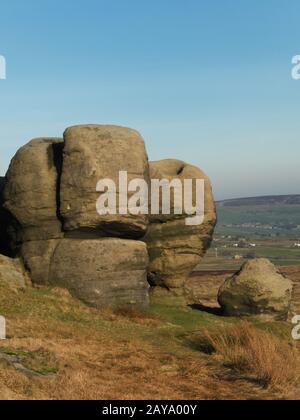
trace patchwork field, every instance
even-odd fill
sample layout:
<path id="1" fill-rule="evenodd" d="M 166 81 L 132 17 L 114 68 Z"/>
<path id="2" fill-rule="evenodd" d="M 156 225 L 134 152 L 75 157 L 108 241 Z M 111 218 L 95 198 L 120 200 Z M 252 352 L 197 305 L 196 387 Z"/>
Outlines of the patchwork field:
<path id="1" fill-rule="evenodd" d="M 300 196 L 282 196 L 278 197 L 264 197 L 249 199 L 230 200 L 217 203 L 218 221 L 212 246 L 198 270 L 213 270 L 218 269 L 237 270 L 245 260 L 257 257 L 264 257 L 270 259 L 275 265 L 290 265 L 299 264 L 300 260 Z"/>

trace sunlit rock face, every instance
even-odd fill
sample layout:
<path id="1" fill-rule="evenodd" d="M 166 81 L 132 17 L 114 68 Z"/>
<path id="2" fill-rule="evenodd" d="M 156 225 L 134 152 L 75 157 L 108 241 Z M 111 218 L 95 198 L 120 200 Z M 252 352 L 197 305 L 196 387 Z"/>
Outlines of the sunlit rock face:
<path id="1" fill-rule="evenodd" d="M 3 249 L 7 247 L 20 254 L 35 284 L 56 285 L 65 287 L 85 302 L 98 308 L 109 306 L 136 306 L 146 308 L 149 302 L 147 277 L 148 255 L 146 245 L 138 240 L 146 233 L 148 222 L 148 215 L 130 215 L 100 216 L 96 210 L 97 193 L 96 186 L 99 179 L 106 177 L 116 181 L 120 171 L 128 171 L 128 181 L 134 178 L 149 179 L 148 159 L 143 138 L 134 130 L 112 126 L 101 126 L 89 125 L 68 128 L 64 135 L 64 139 L 42 138 L 33 140 L 19 150 L 13 158 L 5 179 L 1 179 L 1 206 L 0 221 L 9 214 L 16 226 L 13 230 L 11 221 L 2 221 L 6 231 L 10 231 L 10 239 L 2 237 Z"/>
<path id="2" fill-rule="evenodd" d="M 161 160 L 163 161 L 150 162 L 150 179 L 165 179 L 171 182 L 179 179 L 184 187 L 184 180 L 193 180 L 192 197 L 192 202 L 196 201 L 195 197 L 196 193 L 196 180 L 204 180 L 204 197 L 200 197 L 201 201 L 204 198 L 204 211 L 202 223 L 194 225 L 187 225 L 186 219 L 190 216 L 184 210 L 182 214 L 176 215 L 174 209 L 174 194 L 172 195 L 170 215 L 151 215 L 150 220 L 150 225 L 145 240 L 148 247 L 150 259 L 150 263 L 148 271 L 148 278 L 151 285 L 167 288 L 167 289 L 180 294 L 184 291 L 184 286 L 187 278 L 200 262 L 206 251 L 210 246 L 216 222 L 216 212 L 210 180 L 201 169 L 178 160 Z M 183 187 L 183 196 L 184 198 L 185 192 Z M 163 207 L 161 201 L 159 207 Z M 183 210 L 186 208 L 182 205 Z"/>
<path id="3" fill-rule="evenodd" d="M 34 139 L 20 149 L 12 160 L 5 179 L 1 179 L 0 204 L 1 253 L 21 257 L 35 284 L 64 286 L 85 302 L 98 308 L 109 306 L 137 306 L 145 308 L 149 304 L 148 285 L 179 294 L 183 294 L 186 279 L 200 261 L 210 244 L 216 221 L 216 214 L 211 185 L 207 176 L 197 167 L 175 160 L 167 160 L 149 163 L 144 141 L 138 132 L 128 128 L 106 125 L 82 125 L 68 128 L 62 138 L 44 138 Z M 152 213 L 152 179 L 172 181 L 176 180 L 182 183 L 182 212 L 178 213 L 178 202 L 170 190 L 170 214 L 163 214 L 163 205 L 159 197 L 156 212 Z M 126 173 L 126 203 L 132 202 L 136 192 L 127 186 L 138 180 L 147 186 L 145 212 L 124 212 L 120 199 L 123 190 L 120 181 L 120 173 Z M 100 193 L 98 189 L 99 180 L 108 179 L 115 184 L 116 212 L 99 213 L 97 205 Z M 203 194 L 200 198 L 204 204 L 201 214 L 185 209 L 188 197 L 191 209 L 198 198 L 198 189 L 194 186 L 199 179 L 203 184 Z M 188 195 L 185 186 L 188 179 L 192 182 Z M 186 223 L 196 216 L 201 220 L 197 223 Z"/>
<path id="4" fill-rule="evenodd" d="M 221 306 L 225 314 L 229 316 L 259 316 L 276 320 L 287 320 L 291 303 L 293 286 L 292 282 L 278 272 L 276 267 L 267 259 L 255 259 L 244 264 L 239 272 L 227 280 L 220 289 L 218 299 Z"/>

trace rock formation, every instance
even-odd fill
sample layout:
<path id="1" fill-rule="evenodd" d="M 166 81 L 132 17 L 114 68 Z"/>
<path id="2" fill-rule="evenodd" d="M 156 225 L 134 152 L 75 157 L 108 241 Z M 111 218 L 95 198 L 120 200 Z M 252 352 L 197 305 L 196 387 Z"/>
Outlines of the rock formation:
<path id="1" fill-rule="evenodd" d="M 187 278 L 199 263 L 210 245 L 216 221 L 216 211 L 210 182 L 207 176 L 198 168 L 181 161 L 175 160 L 164 160 L 156 162 L 150 162 L 150 179 L 164 179 L 171 181 L 178 178 L 182 183 L 187 179 L 195 180 L 200 179 L 205 181 L 204 208 L 204 219 L 202 224 L 193 226 L 186 226 L 186 219 L 188 215 L 184 212 L 180 215 L 174 214 L 174 198 L 171 202 L 171 215 L 151 215 L 149 228 L 145 238 L 148 247 L 150 259 L 150 265 L 148 271 L 148 280 L 152 286 L 157 286 L 166 288 L 177 294 L 182 294 L 184 287 Z M 193 184 L 193 199 L 195 194 L 195 184 Z"/>
<path id="2" fill-rule="evenodd" d="M 256 259 L 244 264 L 241 270 L 236 274 L 227 280 L 220 289 L 218 297 L 219 302 L 225 314 L 229 316 L 245 316 L 256 315 L 265 317 L 276 320 L 285 320 L 287 319 L 292 297 L 292 282 L 280 274 L 272 263 L 266 259 Z"/>
<path id="3" fill-rule="evenodd" d="M 17 234 L 19 227 L 17 221 L 13 217 L 4 207 L 4 189 L 6 180 L 4 177 L 0 177 L 0 254 L 7 256 L 12 257 L 16 254 L 16 245 L 18 241 Z"/>
<path id="4" fill-rule="evenodd" d="M 146 307 L 149 301 L 148 294 L 149 285 L 162 287 L 182 295 L 186 278 L 199 263 L 210 243 L 216 220 L 216 214 L 209 178 L 199 169 L 180 161 L 170 160 L 149 163 L 143 139 L 135 130 L 113 126 L 87 125 L 68 128 L 62 138 L 42 138 L 33 140 L 19 150 L 13 159 L 0 190 L 0 209 L 1 249 L 21 257 L 34 283 L 65 287 L 83 301 L 96 307 L 132 305 Z M 117 198 L 122 196 L 123 187 L 119 181 L 120 172 L 127 172 L 126 191 L 129 182 L 138 178 L 147 188 L 151 186 L 150 178 L 180 181 L 202 179 L 205 183 L 205 210 L 200 218 L 202 223 L 188 226 L 185 220 L 194 216 L 193 212 L 176 213 L 178 203 L 173 196 L 169 215 L 155 215 L 126 213 L 118 200 L 115 214 L 98 214 L 96 206 L 97 200 L 106 191 L 97 191 L 98 180 L 109 179 L 115 183 Z M 191 191 L 191 205 L 197 197 L 195 185 Z M 6 225 L 10 240 L 5 235 L 2 225 Z M 127 194 L 127 201 L 133 196 L 134 191 Z M 158 210 L 163 206 L 159 201 Z"/>
<path id="5" fill-rule="evenodd" d="M 148 181 L 149 175 L 148 160 L 143 140 L 136 131 L 120 127 L 91 125 L 67 128 L 63 139 L 42 138 L 33 140 L 18 151 L 12 161 L 6 177 L 3 195 L 3 209 L 18 223 L 18 233 L 14 235 L 14 247 L 20 249 L 20 253 L 34 283 L 65 287 L 82 300 L 96 307 L 132 305 L 146 307 L 148 303 L 148 286 L 147 277 L 148 255 L 145 243 L 134 239 L 142 237 L 146 231 L 148 222 L 147 216 L 118 215 L 114 216 L 99 216 L 96 210 L 96 202 L 99 194 L 96 190 L 97 181 L 103 178 L 110 178 L 116 181 L 120 171 L 127 171 L 129 181 L 133 178 L 142 178 Z"/>

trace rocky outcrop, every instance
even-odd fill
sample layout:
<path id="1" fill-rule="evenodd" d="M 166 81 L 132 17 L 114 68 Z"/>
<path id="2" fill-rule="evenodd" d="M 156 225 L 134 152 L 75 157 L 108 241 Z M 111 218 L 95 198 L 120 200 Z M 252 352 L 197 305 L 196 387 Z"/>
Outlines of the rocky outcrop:
<path id="1" fill-rule="evenodd" d="M 232 316 L 261 316 L 276 320 L 286 320 L 287 318 L 291 302 L 293 285 L 291 281 L 279 273 L 274 265 L 268 259 L 256 259 L 244 264 L 242 268 L 237 274 L 225 281 L 224 285 L 220 289 L 218 299 L 225 315 Z"/>
<path id="2" fill-rule="evenodd" d="M 81 231 L 86 232 L 95 232 L 100 236 L 111 236 L 138 239 L 144 235 L 147 229 L 148 219 L 146 215 L 142 215 L 120 214 L 120 208 L 117 202 L 117 214 L 99 216 L 96 209 L 96 203 L 100 194 L 95 190 L 99 180 L 109 179 L 115 182 L 118 196 L 120 191 L 119 176 L 119 171 L 127 171 L 129 183 L 132 179 L 140 178 L 149 181 L 148 159 L 143 139 L 137 131 L 126 128 L 111 126 L 88 125 L 72 127 L 66 130 L 64 137 L 65 141 L 62 178 L 61 183 L 61 212 L 64 219 L 64 227 L 67 232 Z"/>
<path id="3" fill-rule="evenodd" d="M 29 280 L 23 265 L 20 259 L 12 259 L 2 255 L 0 255 L 0 286 L 3 286 L 13 291 L 17 291 L 25 289 L 26 285 Z"/>
<path id="4" fill-rule="evenodd" d="M 20 233 L 22 243 L 28 241 L 53 239 L 62 237 L 61 223 L 58 217 L 57 211 L 57 185 L 59 176 L 58 172 L 59 158 L 59 150 L 62 144 L 62 139 L 44 138 L 39 139 L 35 139 L 20 149 L 13 158 L 6 176 L 6 182 L 4 192 L 4 207 L 19 223 L 21 228 Z"/>
<path id="5" fill-rule="evenodd" d="M 68 288 L 75 296 L 96 307 L 133 305 L 143 307 L 148 305 L 148 283 L 182 294 L 186 278 L 200 261 L 210 243 L 216 220 L 215 208 L 209 179 L 200 169 L 180 161 L 170 160 L 149 163 L 143 139 L 135 130 L 114 126 L 86 125 L 68 128 L 64 134 L 64 139 L 42 138 L 33 140 L 19 150 L 12 161 L 4 182 L 2 208 L 11 219 L 8 224 L 11 241 L 21 257 L 35 284 L 58 285 Z M 160 199 L 156 204 L 152 194 L 150 213 L 157 203 L 154 215 L 148 216 L 148 190 L 151 185 L 150 177 L 159 181 L 180 181 L 184 189 L 179 204 L 184 207 L 184 212 L 178 212 L 178 197 L 170 199 L 170 214 L 161 214 L 163 205 Z M 104 187 L 99 188 L 99 181 L 108 180 L 116 186 L 115 213 L 99 213 L 96 203 L 112 198 Z M 200 213 L 193 208 L 197 197 L 196 182 L 199 178 L 204 181 L 204 209 Z M 136 202 L 141 201 L 145 201 L 143 211 L 131 212 Z M 136 200 L 140 185 L 146 186 L 146 193 Z M 188 196 L 186 198 L 187 184 L 191 180 L 195 181 Z M 122 192 L 125 193 L 125 202 L 121 200 Z M 188 200 L 191 208 L 187 209 Z M 150 256 L 149 264 L 147 245 Z"/>
<path id="6" fill-rule="evenodd" d="M 32 279 L 35 284 L 58 285 L 70 289 L 72 293 L 87 303 L 97 307 L 130 305 L 144 307 L 148 306 L 148 284 L 146 278 L 148 256 L 145 244 L 136 240 L 145 234 L 148 223 L 148 215 L 121 215 L 118 207 L 116 215 L 98 215 L 96 208 L 96 203 L 100 193 L 95 190 L 99 180 L 109 178 L 119 185 L 119 171 L 127 171 L 129 183 L 132 179 L 140 178 L 148 182 L 149 178 L 148 160 L 143 139 L 136 131 L 120 127 L 87 125 L 74 127 L 65 130 L 64 139 L 43 138 L 33 140 L 19 150 L 12 161 L 5 180 L 1 183 L 3 211 L 10 215 L 17 222 L 17 230 L 10 229 L 11 237 Z"/>
<path id="7" fill-rule="evenodd" d="M 184 212 L 180 215 L 176 215 L 174 209 L 176 206 L 175 200 L 171 200 L 171 211 L 170 215 L 152 215 L 150 218 L 150 225 L 145 240 L 148 247 L 150 259 L 150 263 L 148 271 L 148 278 L 151 285 L 156 286 L 164 287 L 180 295 L 183 291 L 186 279 L 201 260 L 210 245 L 216 221 L 216 214 L 214 201 L 210 182 L 207 176 L 198 168 L 181 161 L 175 160 L 163 160 L 156 162 L 150 162 L 150 175 L 151 179 L 164 179 L 171 181 L 178 178 L 184 186 L 184 180 L 190 179 L 195 181 L 198 179 L 204 180 L 204 216 L 202 224 L 191 226 L 186 225 L 186 218 L 191 216 Z M 195 203 L 196 186 L 194 181 L 192 193 Z M 163 207 L 161 201 L 159 207 Z"/>
<path id="8" fill-rule="evenodd" d="M 51 263 L 49 283 L 58 286 L 67 287 L 71 293 L 83 301 L 98 308 L 102 308 L 108 305 L 112 307 L 121 306 L 132 306 L 146 308 L 149 302 L 147 276 L 148 254 L 144 242 L 112 238 L 103 238 L 105 239 L 86 240 L 66 239 L 62 240 L 55 250 Z"/>

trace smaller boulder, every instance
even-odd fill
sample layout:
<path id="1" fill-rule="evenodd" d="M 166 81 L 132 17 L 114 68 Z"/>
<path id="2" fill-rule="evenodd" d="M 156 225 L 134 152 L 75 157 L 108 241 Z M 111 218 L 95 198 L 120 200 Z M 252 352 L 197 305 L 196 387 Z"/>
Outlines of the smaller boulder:
<path id="1" fill-rule="evenodd" d="M 239 272 L 225 281 L 224 285 L 219 289 L 218 300 L 225 315 L 232 316 L 262 316 L 276 320 L 287 320 L 289 309 L 291 304 L 293 284 L 290 280 L 280 274 L 272 263 L 266 259 L 255 259 L 244 264 Z"/>
<path id="2" fill-rule="evenodd" d="M 0 286 L 4 286 L 13 291 L 23 290 L 26 286 L 26 283 L 29 282 L 29 278 L 28 278 L 22 263 L 20 259 L 14 259 L 6 257 L 7 256 L 0 255 Z"/>

